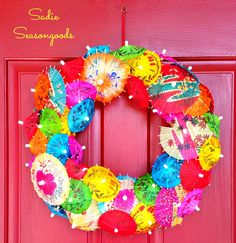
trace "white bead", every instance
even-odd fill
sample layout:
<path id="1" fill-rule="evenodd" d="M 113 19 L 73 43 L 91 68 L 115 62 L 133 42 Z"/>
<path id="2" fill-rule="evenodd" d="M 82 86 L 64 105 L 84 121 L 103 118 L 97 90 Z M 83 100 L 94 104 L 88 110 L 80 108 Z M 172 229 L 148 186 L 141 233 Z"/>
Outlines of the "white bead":
<path id="1" fill-rule="evenodd" d="M 34 93 L 36 90 L 33 88 L 31 88 L 30 91 Z"/>
<path id="2" fill-rule="evenodd" d="M 203 178 L 204 176 L 204 175 L 200 173 L 198 174 L 199 178 Z"/>
<path id="3" fill-rule="evenodd" d="M 195 207 L 196 211 L 200 211 L 200 208 L 197 206 Z"/>
<path id="4" fill-rule="evenodd" d="M 125 195 L 121 198 L 125 201 L 128 199 L 127 195 Z"/>
<path id="5" fill-rule="evenodd" d="M 114 233 L 118 233 L 118 229 L 116 227 L 114 230 Z"/>
<path id="6" fill-rule="evenodd" d="M 166 164 L 163 165 L 165 169 L 168 169 L 168 165 Z"/>
<path id="7" fill-rule="evenodd" d="M 52 218 L 56 215 L 52 213 L 50 215 L 51 219 Z"/>
<path id="8" fill-rule="evenodd" d="M 157 113 L 157 109 L 153 109 L 152 111 L 153 113 Z"/>
<path id="9" fill-rule="evenodd" d="M 132 99 L 133 97 L 133 95 L 131 95 L 127 98 Z"/>
<path id="10" fill-rule="evenodd" d="M 186 128 L 184 128 L 183 131 L 184 134 L 188 134 L 186 133 L 188 132 Z"/>
<path id="11" fill-rule="evenodd" d="M 162 52 L 162 54 L 166 54 L 167 50 L 165 49 L 163 49 Z"/>
<path id="12" fill-rule="evenodd" d="M 76 225 L 72 224 L 71 227 L 73 229 L 77 228 L 76 227 Z"/>
<path id="13" fill-rule="evenodd" d="M 154 188 L 157 186 L 153 183 L 152 186 Z"/>
<path id="14" fill-rule="evenodd" d="M 23 125 L 25 123 L 23 121 L 19 120 L 18 123 L 19 125 Z"/>
<path id="15" fill-rule="evenodd" d="M 60 63 L 61 65 L 65 65 L 65 64 L 64 60 L 61 60 Z"/>
<path id="16" fill-rule="evenodd" d="M 104 80 L 102 79 L 100 79 L 96 82 L 100 85 L 102 85 L 104 82 Z"/>
<path id="17" fill-rule="evenodd" d="M 84 120 L 89 121 L 89 117 L 86 116 L 84 119 Z"/>
<path id="18" fill-rule="evenodd" d="M 220 115 L 219 120 L 222 120 L 223 118 L 223 116 L 221 116 Z"/>
<path id="19" fill-rule="evenodd" d="M 38 182 L 38 185 L 45 185 L 45 181 L 43 180 L 42 180 Z"/>
<path id="20" fill-rule="evenodd" d="M 151 229 L 150 231 L 149 229 L 148 234 L 151 235 L 152 233 Z"/>
<path id="21" fill-rule="evenodd" d="M 173 87 L 177 86 L 176 85 L 176 82 L 172 82 L 171 85 Z"/>
<path id="22" fill-rule="evenodd" d="M 83 147 L 82 145 L 82 150 L 85 150 L 86 148 L 85 144 Z"/>
<path id="23" fill-rule="evenodd" d="M 36 126 L 39 128 L 40 128 L 44 127 L 40 124 Z"/>
<path id="24" fill-rule="evenodd" d="M 126 39 L 125 44 L 125 46 L 128 46 L 128 41 Z"/>
<path id="25" fill-rule="evenodd" d="M 188 70 L 192 70 L 192 66 L 190 66 L 189 65 Z"/>
<path id="26" fill-rule="evenodd" d="M 25 167 L 29 167 L 29 163 L 26 162 L 25 165 Z"/>
<path id="27" fill-rule="evenodd" d="M 25 147 L 28 148 L 30 147 L 30 144 L 25 144 Z"/>
<path id="28" fill-rule="evenodd" d="M 91 49 L 89 45 L 87 45 L 86 48 L 88 50 L 90 50 Z"/>
<path id="29" fill-rule="evenodd" d="M 220 154 L 220 158 L 223 158 L 225 156 L 222 154 Z"/>

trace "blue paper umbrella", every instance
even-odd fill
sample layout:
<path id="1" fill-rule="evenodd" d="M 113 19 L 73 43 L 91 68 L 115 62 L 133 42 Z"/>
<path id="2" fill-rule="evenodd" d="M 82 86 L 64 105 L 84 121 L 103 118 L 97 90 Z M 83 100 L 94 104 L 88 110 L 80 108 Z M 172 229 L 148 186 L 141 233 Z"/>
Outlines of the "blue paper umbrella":
<path id="1" fill-rule="evenodd" d="M 94 108 L 94 101 L 91 99 L 85 99 L 73 107 L 70 111 L 68 115 L 68 125 L 71 132 L 80 132 L 86 129 L 87 127 L 90 123 L 93 117 L 95 111 Z"/>
<path id="2" fill-rule="evenodd" d="M 66 101 L 66 91 L 64 81 L 60 73 L 54 68 L 50 68 L 48 74 L 49 80 L 50 78 L 51 87 L 51 91 L 49 92 L 49 96 L 52 103 L 55 108 L 59 113 L 63 113 L 65 107 Z"/>
<path id="3" fill-rule="evenodd" d="M 183 162 L 182 160 L 177 160 L 166 153 L 160 155 L 156 160 L 152 170 L 152 177 L 155 182 L 160 186 L 166 188 L 171 188 L 176 186 L 181 183 L 180 182 L 180 169 Z"/>
<path id="4" fill-rule="evenodd" d="M 110 51 L 110 47 L 107 45 L 99 45 L 101 46 L 97 46 L 91 47 L 87 46 L 88 51 L 87 52 L 84 57 L 86 58 L 87 57 L 94 54 L 99 53 L 109 53 Z"/>
<path id="5" fill-rule="evenodd" d="M 47 153 L 48 153 L 54 156 L 60 160 L 64 166 L 67 160 L 71 155 L 70 150 L 68 144 L 68 135 L 64 134 L 54 134 L 56 135 L 52 136 L 47 145 Z"/>
<path id="6" fill-rule="evenodd" d="M 46 204 L 48 208 L 51 212 L 51 217 L 53 217 L 55 215 L 68 219 L 68 218 L 64 209 L 59 205 L 51 205 L 47 203 Z"/>

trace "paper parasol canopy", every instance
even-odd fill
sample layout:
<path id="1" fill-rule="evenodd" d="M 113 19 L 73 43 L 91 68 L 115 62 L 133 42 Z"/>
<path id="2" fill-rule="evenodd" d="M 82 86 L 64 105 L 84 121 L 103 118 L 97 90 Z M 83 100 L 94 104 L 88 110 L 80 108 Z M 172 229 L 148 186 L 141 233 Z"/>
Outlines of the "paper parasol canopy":
<path id="1" fill-rule="evenodd" d="M 80 180 L 70 179 L 70 188 L 69 195 L 66 200 L 61 206 L 67 211 L 77 214 L 79 214 L 87 210 L 89 207 L 91 203 L 92 199 L 92 196 L 89 187 L 81 181 Z"/>
<path id="2" fill-rule="evenodd" d="M 61 120 L 61 129 L 60 133 L 67 134 L 67 135 L 71 135 L 71 131 L 69 130 L 68 123 L 68 115 L 70 111 L 71 110 L 67 107 L 65 107 L 64 112 L 61 116 L 60 118 Z"/>
<path id="3" fill-rule="evenodd" d="M 40 114 L 37 110 L 36 112 L 34 112 L 24 120 L 23 125 L 25 132 L 27 135 L 29 139 L 31 139 L 37 130 L 39 122 L 39 118 Z M 21 122 L 20 124 L 22 124 Z"/>
<path id="4" fill-rule="evenodd" d="M 31 139 L 29 145 L 30 145 L 30 149 L 31 153 L 35 155 L 36 156 L 45 152 L 46 152 L 46 148 L 48 141 L 47 137 L 38 129 L 37 129 L 36 133 L 34 135 Z"/>
<path id="5" fill-rule="evenodd" d="M 49 154 L 44 153 L 37 156 L 34 161 L 31 168 L 31 179 L 35 190 L 40 198 L 41 198 L 46 202 L 51 205 L 59 205 L 65 202 L 69 194 L 70 187 L 69 180 L 67 173 L 64 167 L 58 159 L 53 156 Z"/>
<path id="6" fill-rule="evenodd" d="M 188 193 L 178 209 L 178 215 L 179 217 L 183 217 L 190 214 L 195 211 L 199 211 L 199 204 L 201 200 L 202 195 L 202 191 L 201 189 L 197 189 L 193 191 Z"/>
<path id="7" fill-rule="evenodd" d="M 110 51 L 110 47 L 107 45 L 101 45 L 97 46 L 94 46 L 90 48 L 89 46 L 86 46 L 88 50 L 84 57 L 86 58 L 91 55 L 99 53 L 109 53 Z"/>
<path id="8" fill-rule="evenodd" d="M 69 150 L 68 141 L 68 135 L 64 134 L 54 134 L 50 139 L 47 145 L 47 153 L 50 154 L 51 154 L 60 160 L 63 165 L 65 165 L 66 162 L 69 157 L 71 157 L 70 148 Z"/>
<path id="9" fill-rule="evenodd" d="M 94 102 L 93 100 L 88 98 L 82 101 L 73 107 L 72 108 L 69 113 L 68 118 L 68 125 L 71 132 L 80 132 L 86 129 L 87 127 L 90 123 L 94 115 L 95 110 L 94 109 Z"/>
<path id="10" fill-rule="evenodd" d="M 58 71 L 54 68 L 51 67 L 48 72 L 48 76 L 50 81 L 51 86 L 51 90 L 49 92 L 49 97 L 53 106 L 59 113 L 63 113 L 65 107 L 66 101 L 66 93 L 65 84 L 63 79 L 59 71 Z"/>
<path id="11" fill-rule="evenodd" d="M 70 136 L 69 136 L 68 140 L 68 144 L 72 160 L 73 159 L 78 165 L 81 162 L 83 154 L 83 150 L 82 147 L 75 138 L 76 137 Z"/>
<path id="12" fill-rule="evenodd" d="M 136 224 L 133 218 L 128 214 L 122 211 L 116 210 L 111 210 L 113 211 L 109 211 L 101 215 L 98 222 L 99 226 L 104 230 L 110 233 L 124 236 L 128 236 L 134 234 L 136 231 Z"/>
<path id="13" fill-rule="evenodd" d="M 214 135 L 208 126 L 203 116 L 197 117 L 190 117 L 186 116 L 182 119 L 175 119 L 175 123 L 174 123 L 173 127 L 161 127 L 160 136 L 160 142 L 162 146 L 166 153 L 175 158 L 181 160 L 187 160 L 197 158 L 200 149 L 204 142 L 210 137 Z"/>
<path id="14" fill-rule="evenodd" d="M 134 187 L 135 194 L 138 199 L 139 200 L 144 204 L 149 206 L 151 205 L 155 205 L 155 201 L 158 194 L 160 190 L 160 188 L 153 180 L 151 175 L 150 174 L 146 174 L 138 179 L 135 184 Z"/>
<path id="15" fill-rule="evenodd" d="M 149 106 L 149 97 L 146 87 L 143 83 L 143 81 L 138 78 L 133 76 L 129 76 L 128 80 L 127 78 L 126 90 L 129 96 L 129 99 L 132 99 L 136 104 L 142 108 L 148 108 Z"/>
<path id="16" fill-rule="evenodd" d="M 203 188 L 210 184 L 210 172 L 208 171 L 203 170 L 199 163 L 198 159 L 192 159 L 188 161 L 186 161 L 184 162 L 181 167 L 180 173 L 181 183 L 185 190 L 190 191 L 191 191 L 198 188 Z"/>
<path id="17" fill-rule="evenodd" d="M 145 205 L 142 203 L 140 203 L 132 210 L 131 215 L 134 219 L 135 222 L 137 226 L 137 230 L 136 231 L 140 233 L 148 232 L 148 231 L 153 229 L 154 228 L 156 224 L 156 220 L 154 214 L 154 207 Z"/>
<path id="18" fill-rule="evenodd" d="M 160 57 L 155 53 L 148 50 L 147 50 L 141 55 L 131 59 L 127 62 L 130 67 L 130 74 L 137 77 L 143 81 L 146 86 L 150 86 L 152 84 L 157 82 L 157 78 L 160 76 L 161 70 L 161 64 Z"/>
<path id="19" fill-rule="evenodd" d="M 60 133 L 61 129 L 61 122 L 60 118 L 54 109 L 46 108 L 42 110 L 40 118 L 40 126 L 39 126 L 41 131 L 48 137 L 49 137 L 55 134 Z"/>
<path id="20" fill-rule="evenodd" d="M 167 188 L 162 188 L 159 193 L 156 200 L 155 209 L 155 217 L 157 221 L 161 226 L 166 227 L 170 227 L 172 223 L 173 217 L 173 209 L 174 204 L 178 204 L 179 201 L 178 200 L 177 194 L 175 189 L 173 188 L 165 189 Z"/>
<path id="21" fill-rule="evenodd" d="M 209 111 L 213 112 L 214 110 L 214 103 L 212 95 L 210 91 L 207 87 L 202 84 L 199 84 L 199 88 L 200 92 L 199 96 L 198 96 L 196 101 L 185 111 L 185 115 L 186 114 L 193 116 L 200 116 L 204 114 Z"/>
<path id="22" fill-rule="evenodd" d="M 220 118 L 216 115 L 212 113 L 208 112 L 204 114 L 204 117 L 206 122 L 210 129 L 214 134 L 218 139 L 220 135 Z"/>
<path id="23" fill-rule="evenodd" d="M 128 74 L 128 69 L 127 65 L 118 59 L 109 54 L 102 53 L 98 53 L 85 58 L 85 66 L 81 75 L 81 79 L 87 81 L 95 86 L 97 90 L 97 94 L 96 99 L 104 103 L 110 102 L 114 98 L 118 96 L 123 92 Z"/>
<path id="24" fill-rule="evenodd" d="M 62 60 L 60 63 L 62 64 L 61 69 L 61 74 L 64 79 L 65 83 L 70 83 L 79 78 L 80 76 L 81 70 L 83 69 L 84 63 L 84 59 L 81 57 L 76 58 L 76 59 L 65 62 Z"/>
<path id="25" fill-rule="evenodd" d="M 160 186 L 166 188 L 171 188 L 176 186 L 181 183 L 180 182 L 180 178 L 179 177 L 181 165 L 184 162 L 181 160 L 177 160 L 166 153 L 161 154 L 156 160 L 154 165 L 152 169 L 152 177 L 155 182 L 156 183 Z"/>
<path id="26" fill-rule="evenodd" d="M 51 217 L 55 217 L 53 216 L 56 215 L 60 217 L 62 217 L 66 219 L 68 219 L 67 215 L 64 209 L 59 205 L 51 205 L 47 203 L 46 204 L 51 213 Z"/>
<path id="27" fill-rule="evenodd" d="M 182 67 L 176 64 L 162 64 L 162 76 L 159 77 L 155 84 L 152 85 L 149 89 L 149 93 L 151 96 L 151 103 L 154 108 L 160 112 L 164 112 L 168 114 L 172 114 L 181 112 L 185 112 L 190 106 L 192 106 L 197 99 L 200 93 L 198 81 L 188 71 Z"/>
<path id="28" fill-rule="evenodd" d="M 220 144 L 218 139 L 214 137 L 210 137 L 210 138 L 206 140 L 200 149 L 199 156 L 199 160 L 200 164 L 203 169 L 208 171 L 209 170 L 216 164 L 221 156 L 221 149 Z"/>
<path id="29" fill-rule="evenodd" d="M 77 228 L 81 230 L 89 231 L 93 231 L 99 228 L 98 224 L 98 220 L 101 215 L 101 214 L 98 208 L 96 200 L 95 202 L 93 199 L 88 209 L 82 213 L 80 214 L 76 214 L 69 212 L 67 212 L 67 214 L 69 218 L 70 223 L 72 224 L 72 228 Z"/>
<path id="30" fill-rule="evenodd" d="M 35 108 L 38 110 L 42 110 L 45 106 L 48 101 L 49 97 L 49 92 L 51 88 L 49 79 L 47 75 L 45 74 L 41 74 L 38 79 L 35 90 L 34 94 Z"/>
<path id="31" fill-rule="evenodd" d="M 75 179 L 79 180 L 83 178 L 87 172 L 88 168 L 86 165 L 81 163 L 79 164 L 75 161 L 72 159 L 68 159 L 66 162 L 65 167 L 69 177 Z"/>
<path id="32" fill-rule="evenodd" d="M 81 101 L 86 99 L 89 98 L 93 100 L 97 99 L 96 98 L 96 94 L 97 92 L 95 86 L 94 86 L 90 83 L 83 81 L 77 80 L 72 83 L 68 84 L 66 88 L 66 95 L 67 93 L 66 102 L 67 106 L 70 108 L 76 105 L 81 102 Z"/>
<path id="33" fill-rule="evenodd" d="M 118 181 L 119 179 L 120 184 L 120 188 L 121 190 L 126 189 L 133 189 L 134 187 L 134 185 L 137 180 L 136 178 L 128 176 L 128 175 L 126 176 L 121 175 L 117 176 Z"/>
<path id="34" fill-rule="evenodd" d="M 88 185 L 92 192 L 92 195 L 93 199 L 99 202 L 104 202 L 109 201 L 115 198 L 119 192 L 120 188 L 120 186 L 119 182 L 112 172 L 108 169 L 104 167 L 100 166 L 93 166 L 88 169 L 86 174 L 84 178 L 83 179 L 84 183 Z"/>
<path id="35" fill-rule="evenodd" d="M 146 50 L 147 49 L 142 47 L 130 45 L 125 45 L 120 48 L 111 52 L 112 55 L 117 58 L 123 61 L 126 61 L 139 56 L 143 54 Z"/>

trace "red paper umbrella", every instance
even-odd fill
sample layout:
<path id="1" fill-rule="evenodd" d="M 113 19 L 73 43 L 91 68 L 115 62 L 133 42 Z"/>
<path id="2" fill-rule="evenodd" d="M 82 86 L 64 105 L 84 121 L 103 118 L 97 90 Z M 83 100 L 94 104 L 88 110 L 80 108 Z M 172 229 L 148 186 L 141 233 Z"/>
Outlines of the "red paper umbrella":
<path id="1" fill-rule="evenodd" d="M 38 127 L 37 127 L 39 123 L 39 111 L 37 111 L 33 113 L 24 120 L 24 122 L 22 121 L 18 121 L 19 124 L 23 125 L 25 131 L 29 139 L 29 140 L 33 137 L 36 132 Z"/>
<path id="2" fill-rule="evenodd" d="M 186 161 L 182 164 L 180 172 L 181 183 L 185 190 L 186 189 L 187 191 L 191 191 L 195 189 L 200 189 L 206 187 L 208 184 L 209 186 L 210 178 L 210 172 L 208 171 L 203 170 L 199 163 L 198 159 L 191 159 L 193 160 Z"/>
<path id="3" fill-rule="evenodd" d="M 126 89 L 129 95 L 129 99 L 133 99 L 141 108 L 148 108 L 149 104 L 149 96 L 143 81 L 136 77 L 132 76 L 130 76 L 127 80 Z"/>
<path id="4" fill-rule="evenodd" d="M 87 172 L 88 167 L 85 165 L 81 163 L 79 165 L 75 160 L 71 159 L 68 159 L 65 165 L 66 170 L 69 177 L 75 179 L 80 180 L 84 177 Z"/>
<path id="5" fill-rule="evenodd" d="M 136 231 L 136 224 L 134 220 L 128 213 L 118 210 L 111 210 L 113 211 L 108 211 L 101 215 L 98 222 L 99 226 L 104 230 L 109 232 L 113 234 L 121 235 L 126 236 L 134 234 Z"/>
<path id="6" fill-rule="evenodd" d="M 83 69 L 84 63 L 84 59 L 81 57 L 78 58 L 67 62 L 64 62 L 62 59 L 60 63 L 62 64 L 61 71 L 62 76 L 64 79 L 65 83 L 70 83 L 79 78 L 79 75 L 82 69 Z"/>

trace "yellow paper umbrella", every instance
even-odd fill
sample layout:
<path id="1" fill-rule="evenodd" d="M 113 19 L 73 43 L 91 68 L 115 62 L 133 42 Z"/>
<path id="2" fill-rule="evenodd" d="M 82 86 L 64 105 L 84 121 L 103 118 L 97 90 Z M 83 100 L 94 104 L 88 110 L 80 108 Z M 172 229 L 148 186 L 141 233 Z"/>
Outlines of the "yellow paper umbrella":
<path id="1" fill-rule="evenodd" d="M 221 149 L 219 141 L 216 137 L 212 136 L 213 137 L 208 138 L 202 146 L 199 153 L 199 160 L 201 167 L 205 170 L 209 171 L 218 161 L 221 155 Z"/>
<path id="2" fill-rule="evenodd" d="M 71 224 L 72 224 L 72 228 L 77 228 L 81 230 L 89 231 L 93 231 L 99 228 L 98 224 L 98 220 L 101 215 L 101 214 L 98 208 L 97 204 L 98 203 L 94 200 L 93 199 L 88 209 L 84 212 L 80 214 L 76 214 L 69 212 L 67 212 L 68 217 Z"/>
<path id="3" fill-rule="evenodd" d="M 178 213 L 178 206 L 177 204 L 173 204 L 173 218 L 171 224 L 172 228 L 173 227 L 177 225 L 181 225 L 183 220 L 183 218 L 178 216 L 177 211 Z"/>
<path id="4" fill-rule="evenodd" d="M 137 232 L 140 233 L 148 232 L 148 231 L 153 229 L 156 225 L 157 223 L 154 214 L 154 207 L 152 206 L 148 206 L 142 203 L 139 203 L 132 211 L 130 215 L 133 217 L 136 223 L 137 227 Z"/>
<path id="5" fill-rule="evenodd" d="M 71 110 L 67 107 L 65 107 L 64 111 L 60 119 L 61 119 L 61 133 L 69 135 L 71 135 L 71 132 L 68 126 L 68 115 L 70 111 Z"/>
<path id="6" fill-rule="evenodd" d="M 46 152 L 46 146 L 48 142 L 48 140 L 46 136 L 45 136 L 38 128 L 35 134 L 30 141 L 29 148 L 30 146 L 30 151 L 36 156 L 45 152 Z"/>
<path id="7" fill-rule="evenodd" d="M 108 169 L 101 166 L 93 166 L 88 169 L 86 174 L 84 178 L 83 177 L 83 182 L 88 185 L 92 192 L 92 198 L 99 202 L 104 202 L 109 201 L 115 198 L 119 192 L 120 188 L 120 184 L 118 180 L 112 172 Z"/>
<path id="8" fill-rule="evenodd" d="M 44 153 L 37 156 L 34 161 L 31 168 L 31 179 L 35 190 L 40 198 L 41 198 L 47 203 L 51 205 L 59 205 L 65 202 L 69 194 L 70 187 L 69 178 L 65 168 L 59 160 L 55 157 L 49 154 Z"/>
<path id="9" fill-rule="evenodd" d="M 148 50 L 142 54 L 142 55 L 129 60 L 127 64 L 131 67 L 130 68 L 131 75 L 135 76 L 143 80 L 144 84 L 148 86 L 157 82 L 157 80 L 160 75 L 161 71 L 161 64 L 160 57 L 155 53 Z"/>

